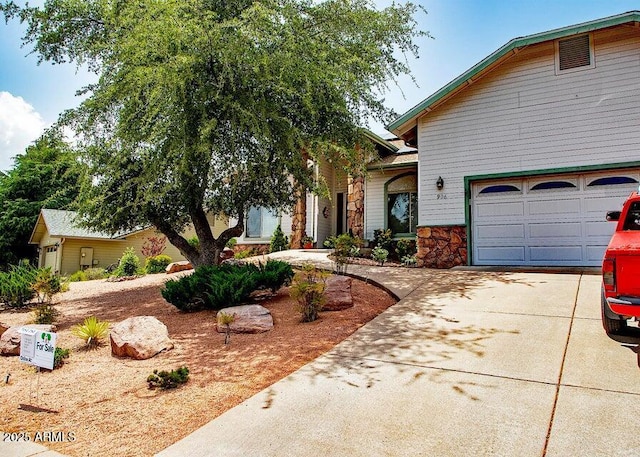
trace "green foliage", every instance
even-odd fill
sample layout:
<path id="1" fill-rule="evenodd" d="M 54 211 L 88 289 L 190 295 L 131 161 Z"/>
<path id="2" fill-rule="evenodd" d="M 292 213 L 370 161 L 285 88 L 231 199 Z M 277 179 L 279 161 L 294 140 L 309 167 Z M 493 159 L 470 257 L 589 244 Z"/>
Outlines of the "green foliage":
<path id="1" fill-rule="evenodd" d="M 323 246 L 328 249 L 334 249 L 335 245 L 335 241 L 336 237 L 334 235 L 330 235 L 332 236 L 327 237 L 323 243 Z"/>
<path id="2" fill-rule="evenodd" d="M 0 4 L 6 20 L 16 19 L 26 23 L 24 42 L 40 61 L 85 63 L 98 76 L 96 84 L 85 89 L 86 98 L 78 108 L 65 113 L 60 122 L 72 126 L 89 172 L 83 180 L 79 211 L 89 227 L 111 233 L 153 224 L 186 254 L 195 266 L 218 260 L 202 257 L 243 231 L 245 211 L 251 206 L 289 209 L 295 202 L 299 185 L 320 194 L 324 187 L 314 179 L 313 169 L 300 165 L 306 152 L 316 161 L 324 158 L 356 175 L 367 172 L 362 155 L 374 152 L 361 127 L 373 119 L 385 122 L 394 115 L 384 104 L 386 87 L 409 72 L 405 54 L 418 55 L 414 40 L 424 35 L 413 17 L 419 7 L 412 3 L 393 3 L 377 11 L 373 2 L 332 0 L 318 2 L 299 0 L 227 2 L 203 0 L 169 2 L 145 0 L 133 1 L 47 1 L 41 6 L 18 7 L 12 2 Z M 238 226 L 224 231 L 219 240 L 201 236 L 201 250 L 195 250 L 177 235 L 190 223 L 206 231 L 205 214 L 225 214 L 238 220 Z"/>
<path id="3" fill-rule="evenodd" d="M 0 271 L 0 302 L 10 307 L 24 307 L 35 295 L 33 285 L 39 270 L 22 261 L 18 266 L 10 266 L 8 271 L 4 272 Z"/>
<path id="4" fill-rule="evenodd" d="M 114 275 L 118 277 L 128 277 L 143 274 L 143 271 L 140 264 L 140 260 L 136 254 L 134 248 L 130 247 L 125 250 L 119 262 L 118 266 L 114 272 Z"/>
<path id="5" fill-rule="evenodd" d="M 20 259 L 36 260 L 35 246 L 28 243 L 41 208 L 58 209 L 67 209 L 78 195 L 81 170 L 81 165 L 69 146 L 64 142 L 62 134 L 57 131 L 51 130 L 44 133 L 33 145 L 28 147 L 24 153 L 16 156 L 13 168 L 6 174 L 0 173 L 0 269 L 9 264 L 17 264 Z"/>
<path id="6" fill-rule="evenodd" d="M 289 246 L 289 242 L 287 237 L 284 234 L 279 223 L 274 232 L 270 242 L 270 252 L 277 252 L 287 250 Z"/>
<path id="7" fill-rule="evenodd" d="M 59 347 L 56 347 L 54 354 L 54 362 L 53 369 L 57 369 L 63 366 L 63 363 L 64 365 L 66 359 L 69 358 L 70 352 L 70 350 Z"/>
<path id="8" fill-rule="evenodd" d="M 85 270 L 84 271 L 85 280 L 95 280 L 104 279 L 108 277 L 109 276 L 107 272 L 104 268 L 99 268 L 95 267 L 93 268 L 89 268 Z"/>
<path id="9" fill-rule="evenodd" d="M 382 248 L 390 252 L 392 251 L 393 237 L 391 229 L 375 229 L 374 232 L 374 245 Z"/>
<path id="10" fill-rule="evenodd" d="M 329 237 L 330 242 L 333 246 L 334 252 L 333 251 L 336 273 L 341 274 L 346 273 L 349 257 L 351 257 L 355 254 L 359 253 L 359 249 L 362 244 L 362 240 L 356 237 L 351 236 L 349 233 L 344 233 L 336 237 Z"/>
<path id="11" fill-rule="evenodd" d="M 252 256 L 255 255 L 255 251 L 252 249 L 244 249 L 240 251 L 239 251 L 234 254 L 234 258 L 237 259 L 244 259 Z"/>
<path id="12" fill-rule="evenodd" d="M 54 295 L 62 291 L 62 281 L 60 276 L 53 274 L 50 267 L 38 269 L 32 284 L 32 288 L 36 293 L 39 303 L 49 303 Z"/>
<path id="13" fill-rule="evenodd" d="M 54 323 L 59 313 L 54 306 L 49 303 L 45 303 L 38 306 L 34 311 L 34 316 L 33 323 L 38 324 L 50 324 Z"/>
<path id="14" fill-rule="evenodd" d="M 408 255 L 401 258 L 401 260 L 402 264 L 407 267 L 413 267 L 417 266 L 417 259 L 416 255 Z"/>
<path id="15" fill-rule="evenodd" d="M 321 271 L 311 264 L 304 264 L 302 268 L 295 276 L 290 288 L 290 296 L 296 300 L 298 304 L 298 310 L 302 315 L 302 322 L 311 322 L 316 320 L 325 302 L 326 277 L 328 273 Z"/>
<path id="16" fill-rule="evenodd" d="M 85 341 L 86 345 L 93 348 L 99 346 L 108 333 L 109 323 L 105 321 L 99 321 L 94 315 L 85 319 L 83 323 L 71 327 L 71 333 Z"/>
<path id="17" fill-rule="evenodd" d="M 376 261 L 382 266 L 384 264 L 388 257 L 389 251 L 379 246 L 376 246 L 372 251 L 372 258 Z"/>
<path id="18" fill-rule="evenodd" d="M 187 238 L 187 243 L 192 247 L 197 250 L 200 246 L 200 242 L 197 236 L 195 235 L 188 239 Z"/>
<path id="19" fill-rule="evenodd" d="M 402 259 L 407 256 L 409 257 L 415 255 L 417 251 L 416 248 L 416 244 L 415 240 L 412 240 L 404 238 L 396 241 L 395 246 L 395 251 L 397 255 L 398 259 Z"/>
<path id="20" fill-rule="evenodd" d="M 164 273 L 167 267 L 173 260 L 167 255 L 161 254 L 154 257 L 148 257 L 145 262 L 145 270 L 147 274 Z"/>
<path id="21" fill-rule="evenodd" d="M 87 281 L 88 279 L 86 274 L 84 270 L 79 270 L 69 276 L 68 280 L 71 282 L 78 282 Z"/>
<path id="22" fill-rule="evenodd" d="M 188 381 L 189 375 L 189 369 L 185 366 L 169 372 L 162 370 L 163 371 L 154 370 L 153 373 L 148 376 L 147 382 L 150 389 L 158 387 L 162 389 L 171 389 L 176 388 Z"/>
<path id="23" fill-rule="evenodd" d="M 225 337 L 224 344 L 227 345 L 230 343 L 231 333 L 230 324 L 234 322 L 236 317 L 235 313 L 233 314 L 229 314 L 222 312 L 218 312 L 216 317 L 218 326 L 223 326 L 225 330 Z"/>
<path id="24" fill-rule="evenodd" d="M 237 242 L 237 240 L 236 238 L 232 238 L 226 243 L 225 247 L 232 249 L 236 246 Z"/>
<path id="25" fill-rule="evenodd" d="M 293 276 L 293 271 L 288 263 L 280 261 L 269 260 L 263 265 L 246 264 L 238 265 L 223 264 L 218 266 L 203 266 L 198 268 L 190 275 L 166 282 L 161 294 L 167 301 L 183 311 L 194 311 L 202 309 L 209 309 L 218 310 L 229 306 L 233 306 L 246 301 L 252 292 L 259 289 L 267 288 L 274 292 L 289 281 Z"/>

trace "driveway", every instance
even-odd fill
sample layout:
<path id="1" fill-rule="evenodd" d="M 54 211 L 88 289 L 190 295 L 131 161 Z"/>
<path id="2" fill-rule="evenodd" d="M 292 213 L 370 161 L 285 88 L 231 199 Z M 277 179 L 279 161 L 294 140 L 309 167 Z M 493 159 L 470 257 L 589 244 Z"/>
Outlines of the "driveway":
<path id="1" fill-rule="evenodd" d="M 600 276 L 576 274 L 512 273 L 410 269 L 354 268 L 359 273 L 399 291 L 402 300 L 325 355 L 238 406 L 159 454 L 163 456 L 467 456 L 471 455 L 532 456 L 640 456 L 637 432 L 640 428 L 640 390 L 637 345 L 626 345 L 609 340 L 604 334 L 599 320 Z"/>

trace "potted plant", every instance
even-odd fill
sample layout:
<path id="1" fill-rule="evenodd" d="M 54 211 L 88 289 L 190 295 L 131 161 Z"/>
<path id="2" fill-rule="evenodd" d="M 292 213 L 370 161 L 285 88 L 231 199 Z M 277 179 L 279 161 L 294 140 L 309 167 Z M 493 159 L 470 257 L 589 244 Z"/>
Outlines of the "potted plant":
<path id="1" fill-rule="evenodd" d="M 312 249 L 313 247 L 314 242 L 313 238 L 308 236 L 304 236 L 301 241 L 304 249 Z"/>

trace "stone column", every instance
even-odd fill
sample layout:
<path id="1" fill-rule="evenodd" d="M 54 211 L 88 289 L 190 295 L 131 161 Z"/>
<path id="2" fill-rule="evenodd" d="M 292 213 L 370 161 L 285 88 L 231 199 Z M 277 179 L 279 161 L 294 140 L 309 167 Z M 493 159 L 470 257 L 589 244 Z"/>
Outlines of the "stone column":
<path id="1" fill-rule="evenodd" d="M 347 210 L 347 228 L 353 235 L 360 238 L 364 238 L 364 186 L 365 182 L 363 177 L 355 177 L 349 176 L 348 181 Z"/>
<path id="2" fill-rule="evenodd" d="M 424 267 L 433 268 L 446 269 L 467 264 L 467 239 L 465 226 L 447 226 L 445 227 L 419 227 L 417 230 L 417 246 L 418 250 L 417 254 L 419 265 Z"/>
<path id="3" fill-rule="evenodd" d="M 306 193 L 302 192 L 302 196 L 299 195 L 294 210 L 292 218 L 292 222 L 290 240 L 290 249 L 302 249 L 302 239 L 305 235 L 306 223 Z"/>

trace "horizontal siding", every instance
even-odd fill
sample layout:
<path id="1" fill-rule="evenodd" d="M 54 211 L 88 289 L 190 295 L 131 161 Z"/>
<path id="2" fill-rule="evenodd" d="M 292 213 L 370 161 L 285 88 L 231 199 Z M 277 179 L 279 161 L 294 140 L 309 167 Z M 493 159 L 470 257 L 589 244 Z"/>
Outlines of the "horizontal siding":
<path id="1" fill-rule="evenodd" d="M 594 37 L 596 68 L 556 75 L 553 43 L 543 43 L 525 49 L 421 119 L 418 126 L 420 165 L 420 225 L 464 224 L 464 176 L 472 175 L 623 162 L 637 160 L 640 139 L 640 31 L 626 27 L 619 28 L 597 32 Z M 437 192 L 434 185 L 439 175 L 445 180 L 444 192 Z"/>
<path id="2" fill-rule="evenodd" d="M 333 202 L 330 198 L 322 197 L 317 197 L 317 223 L 316 232 L 314 236 L 318 247 L 322 248 L 325 240 L 335 232 L 335 215 L 336 213 Z M 324 177 L 329 188 L 329 196 L 334 195 L 332 191 L 333 187 L 334 173 L 333 167 L 328 162 L 323 160 L 320 163 L 318 171 L 319 175 Z"/>
<path id="3" fill-rule="evenodd" d="M 415 170 L 414 166 L 400 169 L 372 171 L 367 179 L 365 193 L 365 238 L 369 240 L 373 239 L 373 230 L 386 228 L 385 205 L 386 196 L 385 195 L 385 184 L 390 180 L 399 175 Z"/>

